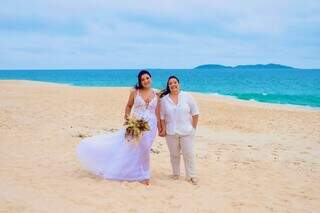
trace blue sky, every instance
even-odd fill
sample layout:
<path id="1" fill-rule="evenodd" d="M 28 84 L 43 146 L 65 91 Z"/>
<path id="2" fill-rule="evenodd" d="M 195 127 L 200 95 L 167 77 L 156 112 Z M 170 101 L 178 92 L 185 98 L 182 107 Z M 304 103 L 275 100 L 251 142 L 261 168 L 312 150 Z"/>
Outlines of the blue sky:
<path id="1" fill-rule="evenodd" d="M 83 68 L 191 68 L 200 64 L 213 63 L 231 65 L 265 63 L 278 63 L 305 68 L 320 68 L 320 0 L 283 0 L 279 1 L 271 0 L 266 1 L 248 0 L 236 1 L 228 0 L 224 1 L 218 0 L 164 0 L 160 1 L 146 0 L 135 1 L 129 0 L 108 1 L 95 0 L 1 0 L 0 15 L 0 69 Z"/>

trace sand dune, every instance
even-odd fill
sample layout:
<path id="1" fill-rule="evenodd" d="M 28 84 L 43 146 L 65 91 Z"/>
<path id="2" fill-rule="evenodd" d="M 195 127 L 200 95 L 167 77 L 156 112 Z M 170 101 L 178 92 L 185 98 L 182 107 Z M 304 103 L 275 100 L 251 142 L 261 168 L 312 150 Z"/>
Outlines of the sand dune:
<path id="1" fill-rule="evenodd" d="M 62 85 L 24 81 L 0 81 L 0 212 L 218 212 L 319 212 L 320 205 L 320 111 L 300 108 L 235 100 L 222 97 L 197 94 L 193 94 L 199 105 L 201 112 L 199 128 L 196 137 L 197 171 L 200 181 L 197 187 L 181 179 L 177 181 L 169 179 L 170 168 L 168 151 L 163 138 L 157 138 L 153 147 L 151 166 L 152 170 L 151 186 L 134 183 L 109 181 L 93 176 L 82 169 L 75 155 L 75 149 L 81 137 L 104 132 L 114 131 L 121 127 L 124 107 L 128 93 L 128 89 L 85 88 Z"/>

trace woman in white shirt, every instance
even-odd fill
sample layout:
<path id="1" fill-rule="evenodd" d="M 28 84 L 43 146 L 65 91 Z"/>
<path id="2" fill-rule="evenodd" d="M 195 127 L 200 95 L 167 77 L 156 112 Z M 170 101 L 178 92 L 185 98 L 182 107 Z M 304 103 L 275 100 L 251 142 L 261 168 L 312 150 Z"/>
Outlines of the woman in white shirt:
<path id="1" fill-rule="evenodd" d="M 198 121 L 199 111 L 196 103 L 191 95 L 186 92 L 180 91 L 179 79 L 175 76 L 170 76 L 168 80 L 166 89 L 161 93 L 160 110 L 160 114 L 162 130 L 160 132 L 160 136 L 165 136 L 169 150 L 174 179 L 179 179 L 180 173 L 180 152 L 182 151 L 183 158 L 185 163 L 186 179 L 197 185 L 197 181 L 194 168 L 194 145 L 193 140 Z"/>

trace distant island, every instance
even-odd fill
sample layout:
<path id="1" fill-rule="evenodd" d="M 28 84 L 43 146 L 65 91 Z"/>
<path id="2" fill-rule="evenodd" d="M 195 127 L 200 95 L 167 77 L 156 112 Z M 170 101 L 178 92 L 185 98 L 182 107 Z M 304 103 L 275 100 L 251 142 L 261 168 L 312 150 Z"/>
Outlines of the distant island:
<path id="1" fill-rule="evenodd" d="M 207 64 L 198 66 L 193 69 L 294 69 L 294 67 L 287 66 L 279 64 L 275 64 L 271 63 L 269 64 L 265 64 L 247 65 L 246 65 L 228 66 L 216 64 Z"/>

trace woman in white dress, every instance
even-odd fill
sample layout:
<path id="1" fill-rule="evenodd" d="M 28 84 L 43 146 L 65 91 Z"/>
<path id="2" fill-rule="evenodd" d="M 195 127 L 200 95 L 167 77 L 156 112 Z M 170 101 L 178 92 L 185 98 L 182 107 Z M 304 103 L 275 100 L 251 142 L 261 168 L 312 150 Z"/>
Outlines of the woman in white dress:
<path id="1" fill-rule="evenodd" d="M 167 88 L 161 93 L 161 105 L 160 109 L 162 128 L 160 132 L 160 136 L 165 136 L 169 151 L 173 174 L 173 179 L 179 179 L 180 173 L 180 152 L 182 152 L 185 165 L 186 179 L 194 184 L 197 184 L 197 182 L 194 165 L 194 135 L 197 127 L 199 112 L 196 102 L 190 94 L 186 92 L 180 91 L 179 79 L 174 76 L 170 76 L 167 82 Z"/>
<path id="2" fill-rule="evenodd" d="M 125 110 L 125 118 L 131 115 L 137 118 L 141 118 L 147 121 L 150 127 L 150 131 L 145 131 L 138 143 L 132 142 L 128 142 L 125 138 L 125 128 L 121 128 L 118 132 L 98 135 L 86 138 L 81 141 L 77 148 L 77 155 L 84 168 L 93 173 L 106 179 L 132 181 L 138 181 L 148 186 L 150 177 L 150 171 L 149 167 L 150 159 L 150 152 L 152 144 L 157 133 L 158 125 L 160 128 L 159 111 L 159 98 L 156 92 L 151 87 L 151 74 L 146 70 L 141 70 L 138 75 L 138 82 L 134 89 L 131 91 Z"/>

